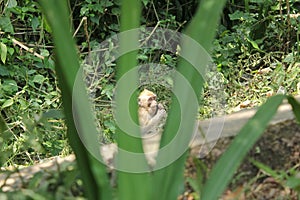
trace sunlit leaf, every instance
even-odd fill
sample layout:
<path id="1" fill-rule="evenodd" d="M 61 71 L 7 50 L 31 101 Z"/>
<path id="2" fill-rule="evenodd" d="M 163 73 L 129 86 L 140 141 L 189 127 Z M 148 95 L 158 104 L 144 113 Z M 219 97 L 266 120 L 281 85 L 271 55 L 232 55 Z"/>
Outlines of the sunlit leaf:
<path id="1" fill-rule="evenodd" d="M 12 104 L 13 106 L 14 100 L 13 99 L 9 99 L 5 101 L 1 107 L 3 109 L 11 106 Z"/>
<path id="2" fill-rule="evenodd" d="M 4 43 L 0 43 L 1 55 L 0 53 L 1 60 L 4 64 L 6 62 L 7 54 L 7 47 Z"/>
<path id="3" fill-rule="evenodd" d="M 248 38 L 247 37 L 247 41 L 250 42 L 251 46 L 252 44 L 252 47 L 258 50 L 260 50 L 259 46 L 258 45 L 255 41 L 251 40 Z"/>

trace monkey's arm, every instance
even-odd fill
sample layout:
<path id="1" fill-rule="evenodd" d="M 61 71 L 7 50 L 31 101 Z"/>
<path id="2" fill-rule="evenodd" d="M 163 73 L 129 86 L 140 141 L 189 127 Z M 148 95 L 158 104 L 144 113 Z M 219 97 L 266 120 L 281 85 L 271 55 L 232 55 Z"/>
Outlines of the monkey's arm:
<path id="1" fill-rule="evenodd" d="M 141 129 L 142 135 L 144 135 L 150 132 L 153 128 L 157 128 L 162 120 L 166 117 L 166 113 L 165 109 L 161 106 L 158 106 L 158 109 L 156 115 L 155 115 L 149 120 L 147 124 L 144 125 L 146 126 L 141 127 Z"/>

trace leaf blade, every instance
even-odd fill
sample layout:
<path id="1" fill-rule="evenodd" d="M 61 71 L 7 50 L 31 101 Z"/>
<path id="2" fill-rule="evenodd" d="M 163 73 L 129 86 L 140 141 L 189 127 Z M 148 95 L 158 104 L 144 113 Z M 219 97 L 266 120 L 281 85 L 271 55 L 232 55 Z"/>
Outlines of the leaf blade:
<path id="1" fill-rule="evenodd" d="M 266 128 L 268 123 L 275 114 L 279 106 L 282 102 L 285 96 L 281 95 L 276 95 L 278 96 L 271 97 L 265 104 L 260 107 L 254 116 L 247 123 L 241 130 L 232 143 L 226 151 L 221 157 L 211 171 L 210 176 L 208 180 L 205 184 L 201 195 L 201 199 L 218 199 L 221 194 L 226 187 L 233 175 L 235 171 L 238 167 L 246 154 L 258 139 Z"/>

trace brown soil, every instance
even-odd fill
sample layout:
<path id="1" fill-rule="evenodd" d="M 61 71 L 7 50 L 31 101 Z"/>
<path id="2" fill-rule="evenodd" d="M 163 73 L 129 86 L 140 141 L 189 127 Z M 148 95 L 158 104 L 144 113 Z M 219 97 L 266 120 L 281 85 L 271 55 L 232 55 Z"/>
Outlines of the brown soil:
<path id="1" fill-rule="evenodd" d="M 298 188 L 298 193 L 287 186 L 287 177 L 292 176 L 300 178 L 300 127 L 295 120 L 289 120 L 268 127 L 268 128 L 260 139 L 254 146 L 247 156 L 238 170 L 226 191 L 220 199 L 225 200 L 233 199 L 244 200 L 297 200 L 300 196 L 299 192 L 300 188 Z M 197 176 L 195 172 L 204 165 L 207 169 L 201 171 L 207 174 L 219 157 L 226 149 L 234 137 L 224 138 L 219 139 L 209 155 L 201 159 L 188 158 L 186 173 L 187 180 L 193 179 Z M 178 199 L 186 199 L 190 200 L 197 199 L 194 187 L 191 187 L 191 181 L 187 181 L 186 193 Z M 272 176 L 267 172 L 261 168 L 256 167 L 249 159 L 253 159 L 267 166 L 278 173 L 278 177 Z"/>

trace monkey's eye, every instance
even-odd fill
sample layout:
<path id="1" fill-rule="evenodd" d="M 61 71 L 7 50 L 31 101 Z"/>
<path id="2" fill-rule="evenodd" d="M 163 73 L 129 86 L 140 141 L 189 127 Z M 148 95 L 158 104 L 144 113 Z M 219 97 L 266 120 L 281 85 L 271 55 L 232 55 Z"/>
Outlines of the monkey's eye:
<path id="1" fill-rule="evenodd" d="M 154 96 L 150 97 L 149 97 L 148 101 L 151 101 L 156 100 L 156 97 Z"/>
<path id="2" fill-rule="evenodd" d="M 148 105 L 149 108 L 151 106 L 151 102 L 149 102 Z"/>

